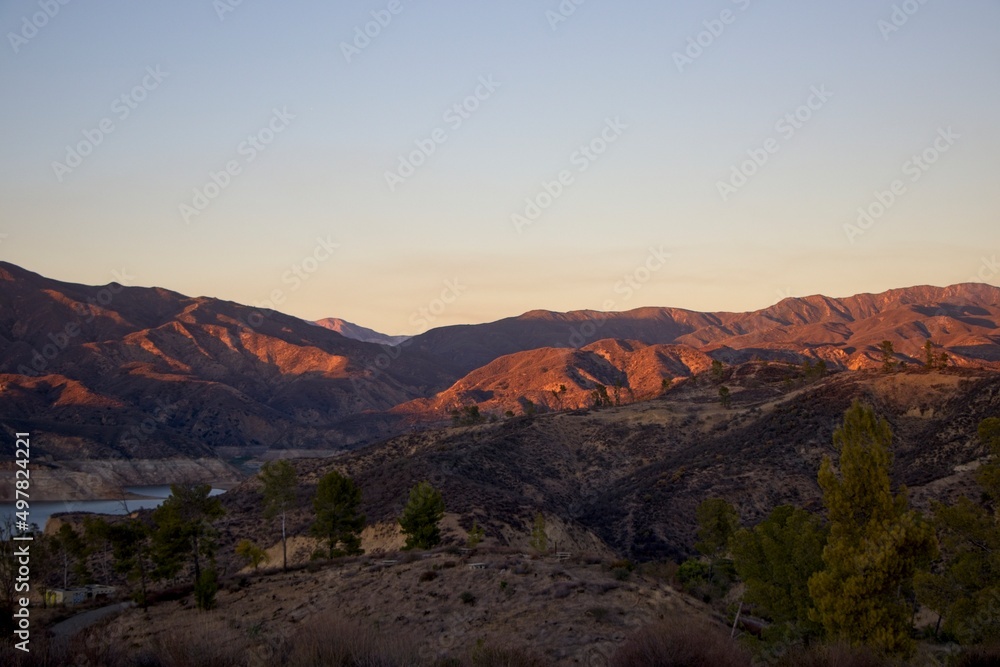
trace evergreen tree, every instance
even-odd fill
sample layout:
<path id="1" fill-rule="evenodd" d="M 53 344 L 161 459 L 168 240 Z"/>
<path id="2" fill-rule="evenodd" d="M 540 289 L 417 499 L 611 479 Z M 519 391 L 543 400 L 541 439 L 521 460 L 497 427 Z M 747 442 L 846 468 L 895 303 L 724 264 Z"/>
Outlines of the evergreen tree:
<path id="1" fill-rule="evenodd" d="M 62 585 L 64 589 L 69 588 L 70 574 L 71 567 L 74 575 L 75 583 L 81 584 L 89 582 L 89 572 L 86 567 L 86 560 L 87 552 L 85 542 L 71 524 L 63 522 L 55 534 L 53 543 L 62 565 Z"/>
<path id="2" fill-rule="evenodd" d="M 935 369 L 938 365 L 932 342 L 928 339 L 925 343 L 924 347 L 925 353 L 925 367 L 929 370 Z"/>
<path id="3" fill-rule="evenodd" d="M 348 477 L 334 470 L 320 479 L 313 502 L 316 516 L 312 529 L 313 535 L 327 541 L 328 557 L 333 558 L 348 555 L 358 555 L 362 553 L 360 536 L 367 518 L 359 512 L 362 498 L 360 488 Z"/>
<path id="4" fill-rule="evenodd" d="M 271 520 L 277 516 L 281 516 L 282 569 L 287 571 L 287 554 L 286 513 L 294 507 L 297 479 L 294 467 L 286 459 L 267 463 L 262 466 L 260 475 L 263 486 L 265 517 Z"/>
<path id="5" fill-rule="evenodd" d="M 86 516 L 83 520 L 84 532 L 84 540 L 87 545 L 87 552 L 94 554 L 98 554 L 103 582 L 108 583 L 110 579 L 108 568 L 111 561 L 109 533 L 110 526 L 108 522 L 99 517 Z"/>
<path id="6" fill-rule="evenodd" d="M 404 549 L 429 549 L 439 544 L 441 540 L 439 524 L 444 515 L 445 507 L 442 494 L 428 482 L 421 482 L 411 489 L 407 505 L 398 521 L 406 538 Z"/>
<path id="7" fill-rule="evenodd" d="M 137 582 L 139 587 L 135 597 L 145 612 L 148 606 L 148 581 L 154 568 L 151 562 L 152 552 L 151 536 L 152 528 L 138 519 L 129 519 L 109 524 L 107 532 L 112 551 L 115 571 L 125 575 L 130 582 Z"/>
<path id="8" fill-rule="evenodd" d="M 611 407 L 613 404 L 612 400 L 608 394 L 606 385 L 600 384 L 596 384 L 592 396 L 595 408 L 607 407 Z"/>
<path id="9" fill-rule="evenodd" d="M 909 509 L 905 488 L 895 495 L 891 490 L 890 477 L 892 432 L 888 423 L 876 415 L 872 409 L 856 401 L 846 412 L 843 425 L 834 432 L 834 447 L 839 455 L 838 470 L 828 456 L 824 459 L 818 476 L 830 525 L 830 535 L 823 552 L 824 568 L 809 579 L 809 590 L 816 608 L 811 617 L 822 625 L 830 637 L 891 652 L 904 653 L 912 647 L 909 635 L 912 610 L 904 595 L 911 589 L 915 572 L 936 554 L 936 542 L 932 530 L 917 513 Z"/>
<path id="10" fill-rule="evenodd" d="M 979 468 L 978 479 L 989 506 L 977 503 L 963 496 L 954 505 L 934 504 L 935 524 L 945 558 L 933 572 L 919 574 L 916 583 L 918 597 L 923 604 L 938 612 L 948 633 L 963 643 L 970 644 L 1000 639 L 1000 523 L 994 509 L 1000 507 L 1000 418 L 988 418 L 981 423 L 978 430 L 981 440 L 991 449 L 991 460 Z"/>
<path id="11" fill-rule="evenodd" d="M 206 611 L 214 608 L 218 586 L 218 576 L 214 565 L 201 572 L 196 582 L 194 589 L 194 596 L 197 608 Z"/>
<path id="12" fill-rule="evenodd" d="M 731 393 L 729 388 L 725 386 L 719 387 L 719 398 L 721 406 L 725 409 L 728 409 L 731 405 Z"/>
<path id="13" fill-rule="evenodd" d="M 879 346 L 882 358 L 882 370 L 887 373 L 891 372 L 896 368 L 895 353 L 893 343 L 888 340 L 883 340 Z"/>
<path id="14" fill-rule="evenodd" d="M 722 381 L 724 377 L 724 367 L 723 363 L 719 360 L 713 360 L 711 366 L 711 373 L 714 380 L 718 381 Z"/>
<path id="15" fill-rule="evenodd" d="M 155 575 L 159 578 L 171 578 L 178 574 L 186 561 L 190 560 L 195 586 L 204 581 L 202 577 L 202 566 L 204 557 L 213 560 L 215 548 L 213 522 L 225 514 L 220 499 L 211 496 L 211 486 L 207 484 L 171 484 L 171 496 L 153 511 L 153 519 L 155 526 L 153 537 L 154 560 L 156 564 Z"/>
<path id="16" fill-rule="evenodd" d="M 731 544 L 735 570 L 746 585 L 745 601 L 756 607 L 759 613 L 780 627 L 773 633 L 786 637 L 806 637 L 820 634 L 823 628 L 810 618 L 813 607 L 808 588 L 809 578 L 823 567 L 822 554 L 827 538 L 827 530 L 819 518 L 802 509 L 787 504 L 775 508 L 768 517 L 751 530 L 741 529 L 732 537 Z"/>
<path id="17" fill-rule="evenodd" d="M 696 549 L 701 553 L 713 559 L 723 556 L 728 547 L 730 540 L 739 527 L 739 516 L 736 510 L 729 502 L 722 498 L 708 498 L 699 504 L 696 510 L 696 518 L 698 525 Z"/>

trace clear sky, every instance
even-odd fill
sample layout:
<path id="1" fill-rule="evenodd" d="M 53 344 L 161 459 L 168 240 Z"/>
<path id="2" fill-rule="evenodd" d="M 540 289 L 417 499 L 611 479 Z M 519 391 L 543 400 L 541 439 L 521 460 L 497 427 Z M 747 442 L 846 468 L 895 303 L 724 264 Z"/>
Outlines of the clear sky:
<path id="1" fill-rule="evenodd" d="M 417 333 L 431 325 L 488 321 L 534 309 L 615 309 L 662 304 L 704 310 L 744 310 L 764 307 L 786 296 L 851 294 L 921 284 L 948 284 L 978 279 L 1000 285 L 1000 164 L 1000 4 L 994 0 L 908 0 L 652 2 L 567 1 L 549 0 L 384 0 L 351 2 L 235 0 L 114 1 L 7 0 L 0 5 L 0 181 L 0 257 L 53 278 L 102 285 L 123 271 L 128 282 L 264 305 L 309 319 L 337 316 L 390 333 Z"/>

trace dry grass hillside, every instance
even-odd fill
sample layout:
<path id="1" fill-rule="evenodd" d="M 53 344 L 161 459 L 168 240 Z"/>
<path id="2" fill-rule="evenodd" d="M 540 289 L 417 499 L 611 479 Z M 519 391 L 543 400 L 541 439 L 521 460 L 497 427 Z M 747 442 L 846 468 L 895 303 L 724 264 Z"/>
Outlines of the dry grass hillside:
<path id="1" fill-rule="evenodd" d="M 294 461 L 300 477 L 299 508 L 290 518 L 291 533 L 306 536 L 311 519 L 310 497 L 320 476 L 334 468 L 351 475 L 363 489 L 363 510 L 378 530 L 370 531 L 366 548 L 393 548 L 398 538 L 394 524 L 414 483 L 428 479 L 443 492 L 450 518 L 445 538 L 459 544 L 474 521 L 485 528 L 488 541 L 497 546 L 525 547 L 536 512 L 543 512 L 557 540 L 576 545 L 603 543 L 610 552 L 640 561 L 684 557 L 693 552 L 696 505 L 707 497 L 722 496 L 734 503 L 746 524 L 753 524 L 778 504 L 792 503 L 814 509 L 821 507 L 816 475 L 823 455 L 833 454 L 832 435 L 848 405 L 857 398 L 872 404 L 890 423 L 896 433 L 894 475 L 897 484 L 907 484 L 917 506 L 973 488 L 973 468 L 987 454 L 975 431 L 985 417 L 1000 415 L 1000 374 L 984 371 L 841 372 L 817 381 L 806 381 L 797 367 L 757 363 L 730 368 L 719 381 L 702 375 L 656 399 L 617 408 L 572 411 L 508 419 L 476 426 L 436 429 L 402 435 L 375 446 L 333 458 Z M 253 478 L 223 496 L 229 512 L 223 524 L 226 543 L 245 537 L 269 546 L 276 542 L 275 525 L 259 521 L 260 484 Z M 733 404 L 727 409 L 719 405 L 718 390 L 723 383 L 731 390 Z"/>
<path id="2" fill-rule="evenodd" d="M 219 593 L 217 609 L 207 613 L 192 610 L 189 598 L 153 605 L 147 618 L 137 608 L 118 618 L 100 632 L 124 647 L 149 647 L 180 637 L 199 637 L 209 631 L 217 643 L 249 648 L 267 665 L 267 654 L 286 636 L 318 620 L 327 628 L 336 627 L 335 619 L 349 620 L 361 627 L 383 629 L 385 639 L 401 640 L 428 665 L 447 658 L 465 660 L 477 646 L 503 647 L 536 656 L 548 664 L 606 664 L 621 642 L 645 625 L 666 617 L 681 616 L 711 618 L 710 608 L 674 590 L 665 580 L 636 571 L 622 579 L 601 558 L 578 555 L 567 561 L 486 550 L 461 557 L 440 550 L 422 558 L 416 555 L 394 556 L 403 560 L 387 563 L 371 556 L 284 573 L 269 573 L 233 580 Z"/>

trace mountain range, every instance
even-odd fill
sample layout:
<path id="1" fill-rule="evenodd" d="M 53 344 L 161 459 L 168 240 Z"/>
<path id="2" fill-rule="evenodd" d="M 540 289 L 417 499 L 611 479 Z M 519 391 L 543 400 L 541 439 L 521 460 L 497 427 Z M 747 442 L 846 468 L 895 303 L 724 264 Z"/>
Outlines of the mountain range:
<path id="1" fill-rule="evenodd" d="M 921 286 L 837 299 L 823 296 L 785 299 L 770 308 L 747 313 L 706 313 L 670 308 L 642 308 L 621 313 L 534 311 L 492 323 L 441 327 L 400 341 L 334 318 L 316 323 L 213 298 L 187 296 L 159 288 L 78 285 L 54 280 L 0 261 L 0 413 L 5 428 L 33 432 L 37 460 L 51 470 L 40 470 L 35 489 L 57 495 L 149 481 L 165 460 L 185 468 L 184 476 L 216 480 L 240 477 L 239 460 L 275 452 L 318 455 L 346 450 L 448 418 L 452 411 L 473 405 L 492 415 L 575 409 L 591 405 L 596 385 L 605 385 L 617 402 L 626 403 L 658 396 L 666 378 L 673 386 L 705 373 L 716 359 L 731 367 L 755 360 L 793 364 L 823 359 L 831 370 L 865 370 L 881 365 L 880 341 L 892 341 L 898 362 L 921 365 L 927 340 L 957 368 L 1000 369 L 1000 287 L 971 283 L 941 288 Z"/>

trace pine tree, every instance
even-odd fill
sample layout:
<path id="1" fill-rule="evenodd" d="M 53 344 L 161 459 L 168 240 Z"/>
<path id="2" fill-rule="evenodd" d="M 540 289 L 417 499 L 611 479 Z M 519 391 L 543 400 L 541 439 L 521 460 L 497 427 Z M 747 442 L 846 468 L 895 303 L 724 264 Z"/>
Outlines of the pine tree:
<path id="1" fill-rule="evenodd" d="M 316 518 L 312 528 L 313 535 L 327 541 L 328 557 L 333 558 L 348 555 L 358 555 L 362 553 L 360 535 L 365 525 L 366 517 L 360 513 L 361 498 L 361 490 L 351 479 L 334 470 L 320 479 L 313 502 Z"/>
<path id="2" fill-rule="evenodd" d="M 267 463 L 262 466 L 260 475 L 263 486 L 265 518 L 272 519 L 277 516 L 281 516 L 282 566 L 282 570 L 287 570 L 287 555 L 286 514 L 294 505 L 297 480 L 294 468 L 286 459 Z"/>
<path id="3" fill-rule="evenodd" d="M 882 357 L 882 370 L 887 373 L 891 372 L 896 368 L 895 353 L 893 344 L 890 340 L 885 340 L 880 343 L 879 347 Z"/>
<path id="4" fill-rule="evenodd" d="M 442 494 L 428 482 L 421 482 L 411 489 L 407 505 L 398 521 L 406 538 L 404 549 L 429 549 L 439 544 L 441 540 L 439 524 L 444 515 L 445 507 Z"/>
<path id="5" fill-rule="evenodd" d="M 934 504 L 935 524 L 945 558 L 934 571 L 918 575 L 916 583 L 918 598 L 924 605 L 938 612 L 944 623 L 944 629 L 964 644 L 980 643 L 1000 636 L 1000 527 L 995 508 L 1000 507 L 1000 418 L 988 418 L 979 425 L 979 438 L 991 449 L 991 460 L 979 469 L 978 480 L 991 507 L 975 502 L 964 496 L 954 505 Z"/>
<path id="6" fill-rule="evenodd" d="M 139 520 L 131 518 L 108 525 L 108 539 L 111 544 L 115 571 L 125 575 L 129 581 L 138 582 L 139 588 L 135 595 L 136 600 L 142 607 L 144 611 L 148 608 L 148 583 L 154 568 L 152 562 L 151 527 Z"/>
<path id="7" fill-rule="evenodd" d="M 721 406 L 725 409 L 728 409 L 731 405 L 731 392 L 729 388 L 725 386 L 719 387 L 719 398 Z"/>
<path id="8" fill-rule="evenodd" d="M 722 498 L 708 498 L 699 504 L 696 510 L 696 519 L 699 527 L 697 533 L 698 541 L 694 547 L 704 555 L 714 559 L 724 554 L 728 547 L 730 540 L 739 527 L 739 516 L 736 510 L 729 502 Z"/>
<path id="9" fill-rule="evenodd" d="M 223 516 L 224 512 L 220 499 L 211 496 L 211 486 L 207 484 L 181 484 L 171 486 L 171 496 L 153 511 L 153 519 L 155 526 L 152 537 L 153 550 L 156 567 L 154 574 L 161 579 L 175 576 L 179 573 L 186 559 L 190 559 L 193 572 L 193 581 L 195 585 L 205 581 L 202 576 L 203 558 L 214 560 L 215 544 L 215 532 L 211 525 L 213 521 Z"/>
<path id="10" fill-rule="evenodd" d="M 71 568 L 77 583 L 88 583 L 89 575 L 86 565 L 87 548 L 84 541 L 70 523 L 62 523 L 54 536 L 54 544 L 62 565 L 62 585 L 64 589 L 69 588 L 70 574 Z"/>
<path id="11" fill-rule="evenodd" d="M 608 407 L 612 406 L 612 401 L 607 391 L 607 387 L 602 384 L 596 384 L 592 396 L 595 408 Z"/>
<path id="12" fill-rule="evenodd" d="M 890 477 L 892 432 L 888 423 L 876 415 L 872 409 L 856 401 L 846 412 L 843 425 L 834 432 L 834 447 L 839 455 L 838 470 L 829 457 L 825 457 L 818 474 L 830 525 L 829 539 L 823 551 L 824 568 L 809 579 L 809 588 L 815 607 L 812 619 L 821 623 L 830 637 L 891 652 L 905 653 L 912 647 L 909 634 L 912 609 L 903 595 L 911 589 L 916 570 L 930 561 L 936 552 L 936 542 L 932 530 L 917 513 L 909 509 L 905 488 L 895 495 L 891 490 Z"/>
<path id="13" fill-rule="evenodd" d="M 823 567 L 822 554 L 827 538 L 827 530 L 819 518 L 802 509 L 787 504 L 775 508 L 768 517 L 752 529 L 741 529 L 732 537 L 731 544 L 735 570 L 746 585 L 745 601 L 755 606 L 759 613 L 782 627 L 775 629 L 784 637 L 802 637 L 820 634 L 822 628 L 809 617 L 813 607 L 808 588 L 809 578 Z"/>
<path id="14" fill-rule="evenodd" d="M 935 369 L 938 365 L 932 342 L 928 339 L 925 343 L 924 347 L 925 353 L 925 367 L 929 370 Z"/>

